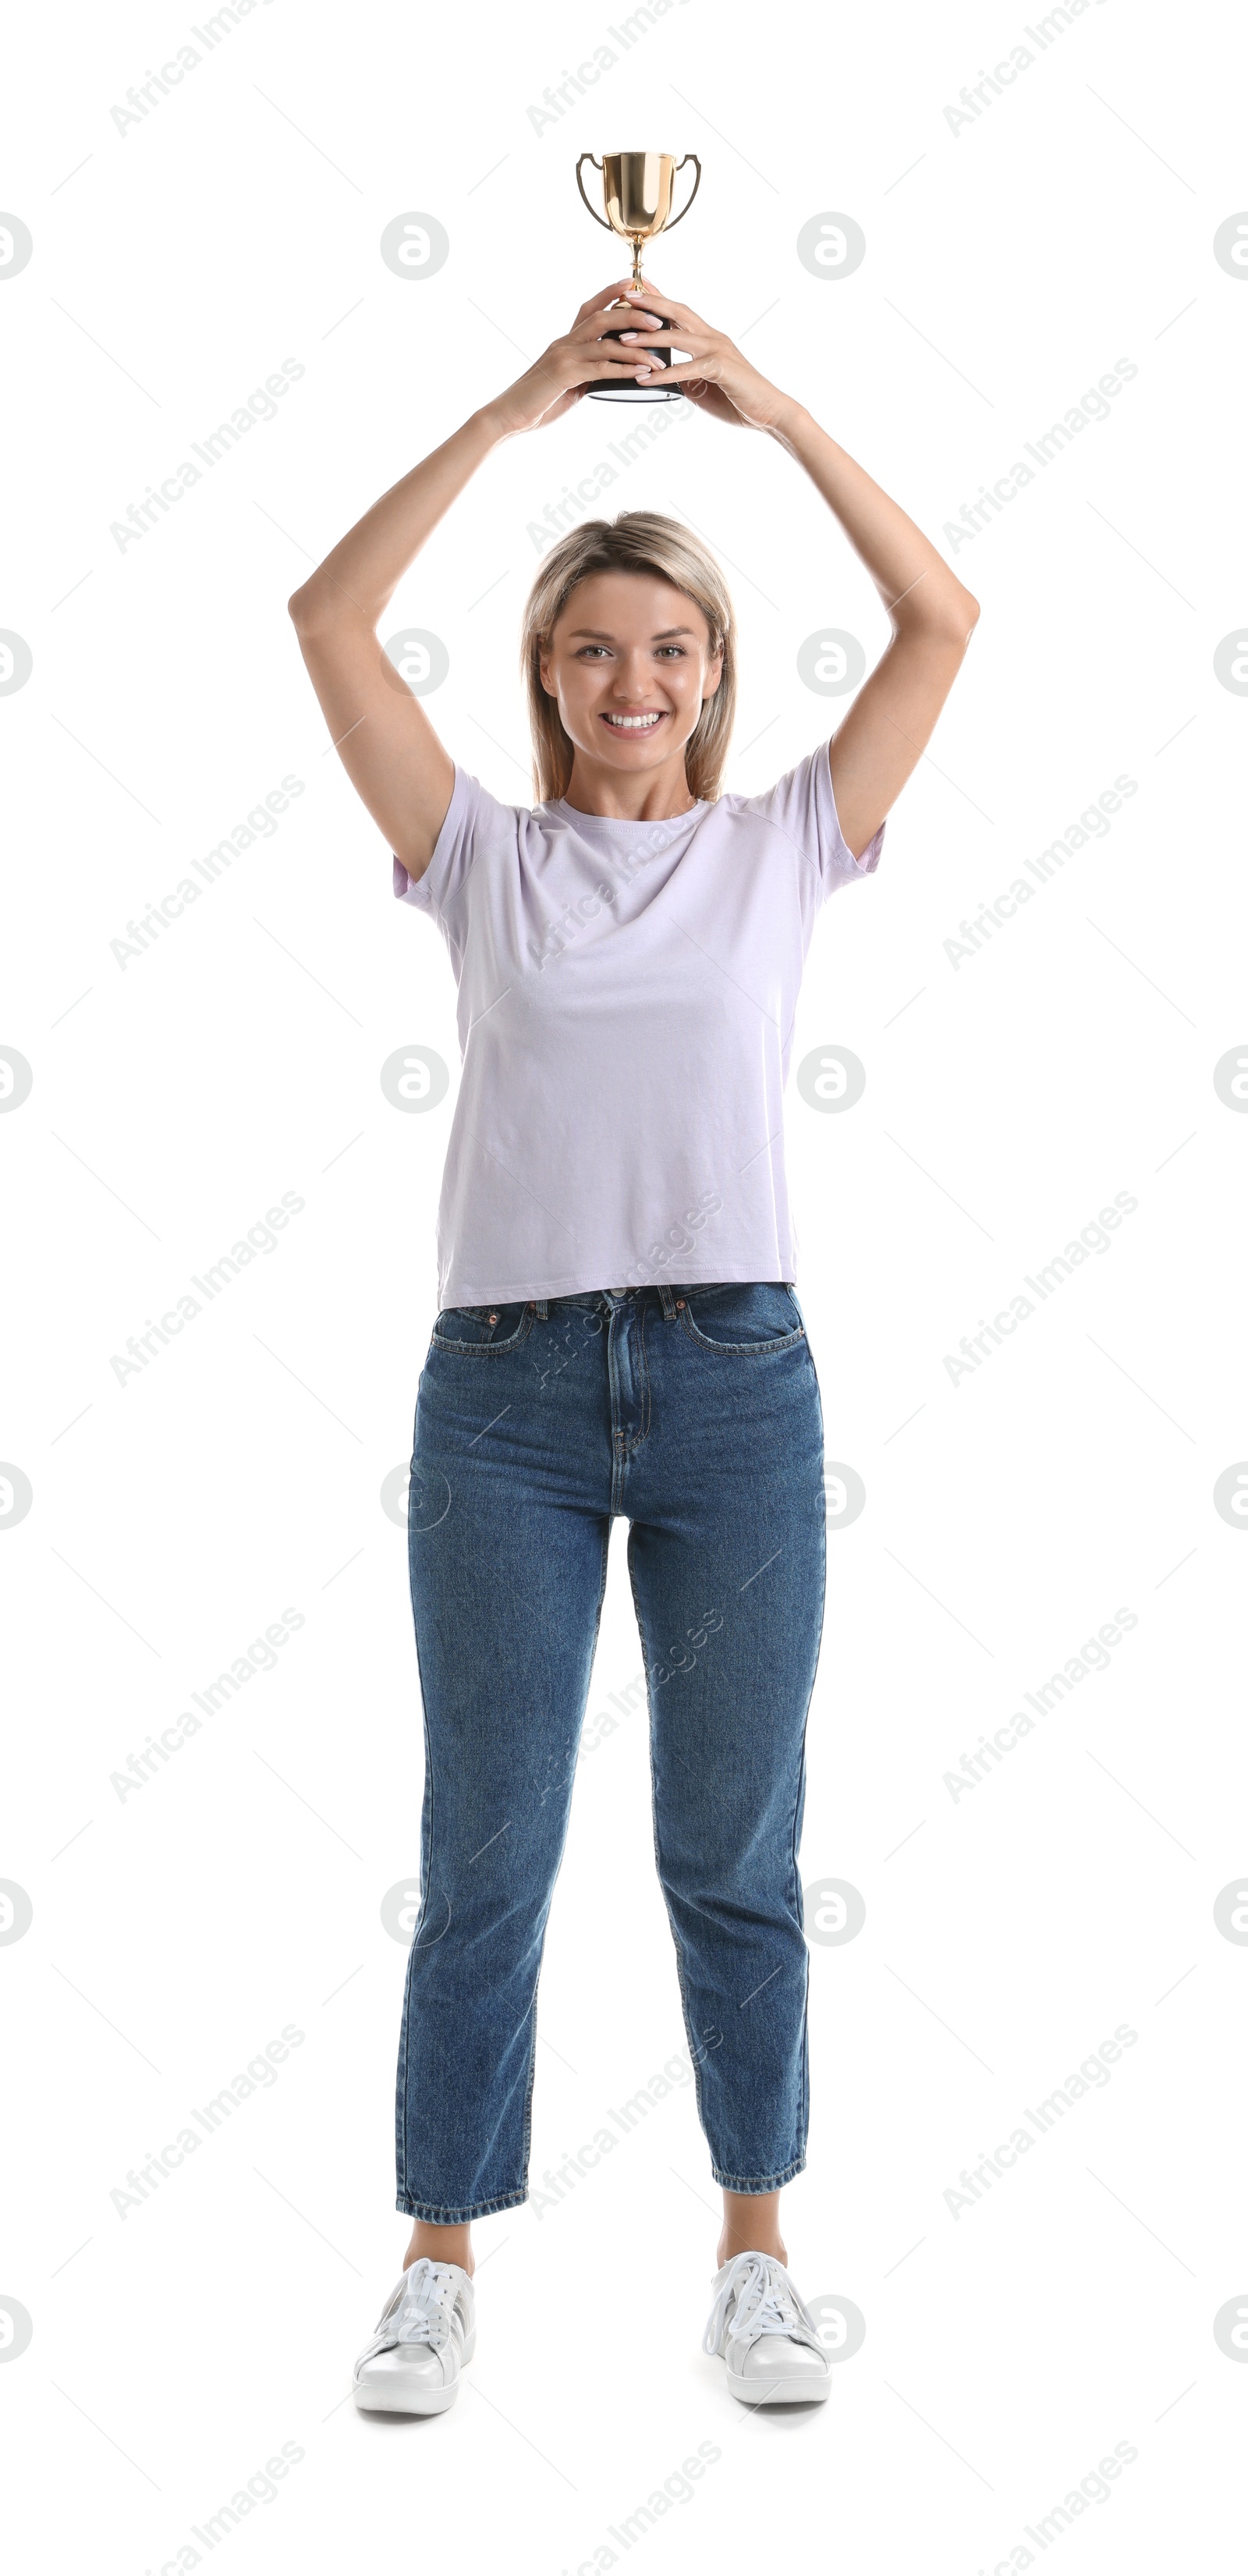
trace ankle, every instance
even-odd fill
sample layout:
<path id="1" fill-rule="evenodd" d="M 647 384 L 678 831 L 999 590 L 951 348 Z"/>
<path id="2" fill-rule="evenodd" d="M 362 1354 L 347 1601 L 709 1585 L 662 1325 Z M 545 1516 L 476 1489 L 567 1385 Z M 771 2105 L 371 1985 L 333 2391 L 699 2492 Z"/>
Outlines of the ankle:
<path id="1" fill-rule="evenodd" d="M 787 2255 L 780 2229 L 780 2191 L 751 2194 L 734 2192 L 725 2187 L 718 2253 L 719 2268 L 742 2254 L 752 2252 L 768 2256 L 787 2267 Z"/>
<path id="2" fill-rule="evenodd" d="M 403 2259 L 404 2272 L 422 2258 L 458 2266 L 470 2277 L 474 2275 L 475 2265 L 468 2226 L 440 2226 L 418 2219 L 414 2224 L 411 2238 Z"/>
<path id="3" fill-rule="evenodd" d="M 776 2231 L 768 2230 L 746 2237 L 725 2232 L 721 2236 L 717 2252 L 717 2267 L 721 2268 L 743 2253 L 758 2253 L 771 2257 L 787 2268 L 788 2260 L 787 2250 Z"/>

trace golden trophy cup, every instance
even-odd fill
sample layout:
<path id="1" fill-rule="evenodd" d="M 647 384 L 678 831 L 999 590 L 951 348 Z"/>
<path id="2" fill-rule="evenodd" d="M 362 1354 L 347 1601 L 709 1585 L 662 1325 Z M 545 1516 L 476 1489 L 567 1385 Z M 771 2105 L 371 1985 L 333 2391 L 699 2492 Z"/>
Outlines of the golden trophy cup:
<path id="1" fill-rule="evenodd" d="M 701 166 L 697 154 L 686 154 L 678 163 L 673 155 L 642 152 L 603 154 L 600 164 L 593 154 L 583 152 L 576 165 L 577 184 L 584 204 L 594 220 L 631 243 L 633 285 L 641 287 L 641 245 L 683 220 L 700 186 Z M 621 380 L 601 379 L 587 385 L 586 392 L 596 398 L 630 402 L 650 402 L 681 399 L 679 388 Z M 675 178 L 688 161 L 695 167 L 695 184 L 679 214 L 671 213 Z M 601 174 L 605 214 L 599 215 L 586 193 L 581 174 L 585 161 Z M 672 360 L 668 347 L 638 352 L 655 367 L 670 367 Z M 619 340 L 618 332 L 604 336 Z M 632 310 L 625 305 L 609 309 Z"/>

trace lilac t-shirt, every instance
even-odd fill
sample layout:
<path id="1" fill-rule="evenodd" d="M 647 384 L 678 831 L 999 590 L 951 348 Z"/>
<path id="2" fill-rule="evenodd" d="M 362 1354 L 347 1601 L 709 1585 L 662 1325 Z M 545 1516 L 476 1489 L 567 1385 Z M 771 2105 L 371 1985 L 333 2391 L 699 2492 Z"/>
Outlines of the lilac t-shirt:
<path id="1" fill-rule="evenodd" d="M 653 1283 L 794 1280 L 796 1263 L 784 1168 L 782 1100 L 801 976 L 816 916 L 827 896 L 877 867 L 885 825 L 855 861 L 839 830 L 826 741 L 766 793 L 700 802 L 684 816 L 651 823 L 587 815 L 560 799 L 532 808 L 502 805 L 457 765 L 452 799 L 427 871 L 414 883 L 395 857 L 394 894 L 437 919 L 456 975 L 462 1072 L 443 1174 L 437 1232 L 439 1306 L 474 1305 Z"/>

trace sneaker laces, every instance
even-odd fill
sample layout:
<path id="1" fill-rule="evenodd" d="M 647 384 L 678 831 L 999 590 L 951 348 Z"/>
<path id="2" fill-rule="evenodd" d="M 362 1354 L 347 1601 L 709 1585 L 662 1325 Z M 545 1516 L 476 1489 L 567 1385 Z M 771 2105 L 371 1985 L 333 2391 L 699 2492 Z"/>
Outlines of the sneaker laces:
<path id="1" fill-rule="evenodd" d="M 825 2352 L 813 2318 L 778 2260 L 750 2252 L 737 2257 L 718 2293 L 704 2336 L 703 2350 L 714 2355 L 723 2349 L 726 2341 L 751 2342 L 761 2335 L 778 2334 Z"/>
<path id="2" fill-rule="evenodd" d="M 396 2298 L 380 2324 L 372 2350 L 376 2352 L 399 2345 L 423 2344 L 440 2351 L 451 2335 L 456 2286 L 449 2267 L 424 2256 L 408 2268 Z"/>

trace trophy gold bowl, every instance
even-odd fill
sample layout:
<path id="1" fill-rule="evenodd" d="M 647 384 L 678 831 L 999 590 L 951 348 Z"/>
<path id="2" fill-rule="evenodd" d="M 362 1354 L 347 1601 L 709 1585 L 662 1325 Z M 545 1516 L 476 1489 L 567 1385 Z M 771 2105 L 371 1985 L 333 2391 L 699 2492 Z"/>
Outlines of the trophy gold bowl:
<path id="1" fill-rule="evenodd" d="M 584 204 L 594 220 L 629 242 L 632 249 L 632 282 L 641 288 L 641 245 L 683 220 L 700 186 L 701 166 L 697 154 L 686 154 L 678 163 L 673 155 L 642 152 L 604 154 L 600 162 L 590 153 L 582 153 L 576 165 L 577 184 Z M 637 402 L 649 402 L 681 399 L 678 388 L 620 380 L 599 379 L 585 388 L 595 398 Z M 671 211 L 676 177 L 689 161 L 695 168 L 695 181 L 685 204 L 675 216 Z M 598 214 L 585 189 L 581 173 L 586 161 L 600 174 L 605 214 Z M 658 369 L 672 364 L 669 348 L 658 348 L 638 353 Z M 618 341 L 618 332 L 603 335 Z"/>

